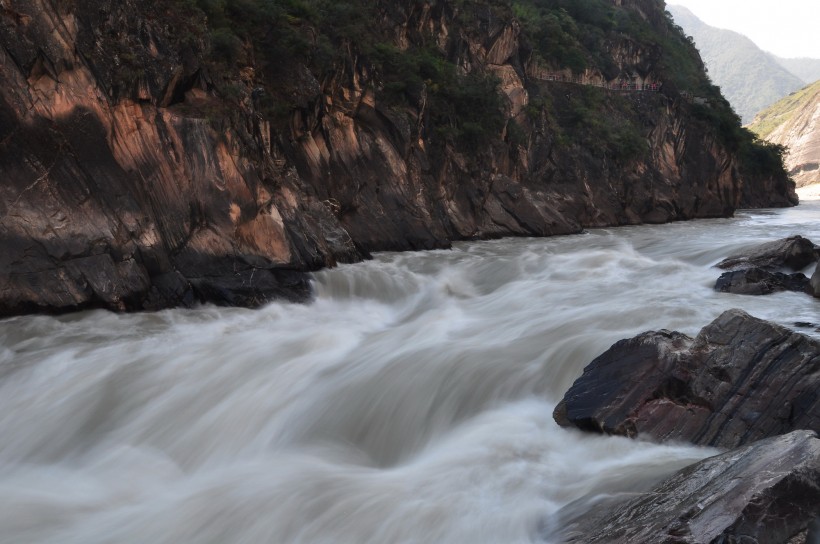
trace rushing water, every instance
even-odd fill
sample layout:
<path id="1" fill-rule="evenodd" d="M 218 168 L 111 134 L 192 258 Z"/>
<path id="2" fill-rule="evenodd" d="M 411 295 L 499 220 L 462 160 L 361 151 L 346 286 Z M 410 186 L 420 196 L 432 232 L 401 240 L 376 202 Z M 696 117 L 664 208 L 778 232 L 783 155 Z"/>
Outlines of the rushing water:
<path id="1" fill-rule="evenodd" d="M 720 272 L 710 265 L 745 246 L 797 233 L 820 241 L 820 201 L 787 210 L 738 213 L 737 218 L 595 231 L 575 236 L 459 244 L 451 251 L 377 255 L 376 260 L 316 274 L 317 301 L 308 305 L 274 304 L 257 311 L 212 308 L 130 315 L 95 312 L 59 317 L 24 317 L 0 321 L 0 543 L 33 543 L 500 543 L 551 542 L 565 517 L 582 512 L 596 497 L 635 493 L 674 470 L 710 454 L 711 450 L 589 435 L 556 427 L 551 410 L 585 365 L 616 341 L 648 329 L 669 328 L 693 334 L 724 310 L 735 306 L 780 323 L 818 322 L 817 301 L 792 292 L 757 298 L 718 294 L 711 287 Z"/>

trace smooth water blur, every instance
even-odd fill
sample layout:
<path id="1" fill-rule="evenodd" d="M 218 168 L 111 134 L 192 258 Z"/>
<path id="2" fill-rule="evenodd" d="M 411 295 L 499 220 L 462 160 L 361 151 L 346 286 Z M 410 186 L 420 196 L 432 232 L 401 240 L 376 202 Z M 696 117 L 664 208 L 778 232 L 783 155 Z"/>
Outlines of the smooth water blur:
<path id="1" fill-rule="evenodd" d="M 212 308 L 130 315 L 96 312 L 60 317 L 25 317 L 0 321 L 0 542 L 7 543 L 510 543 L 549 542 L 565 518 L 583 512 L 595 498 L 639 492 L 654 481 L 714 451 L 589 435 L 556 427 L 551 410 L 585 365 L 616 341 L 648 329 L 669 328 L 693 334 L 724 310 L 735 307 L 783 324 L 819 321 L 817 300 L 796 292 L 752 298 L 714 293 L 715 262 L 747 246 L 797 233 L 820 241 L 820 202 L 812 201 L 790 210 L 745 212 L 732 219 L 592 231 L 578 236 L 458 244 L 452 251 L 378 255 L 375 260 L 315 274 L 317 300 L 309 305 L 274 304 L 257 311 Z"/>

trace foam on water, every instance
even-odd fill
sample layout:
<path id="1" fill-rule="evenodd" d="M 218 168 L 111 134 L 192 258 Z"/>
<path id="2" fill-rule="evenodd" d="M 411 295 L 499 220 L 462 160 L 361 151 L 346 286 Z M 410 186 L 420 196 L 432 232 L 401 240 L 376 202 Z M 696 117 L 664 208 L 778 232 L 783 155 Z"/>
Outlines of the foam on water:
<path id="1" fill-rule="evenodd" d="M 759 298 L 717 294 L 711 288 L 720 272 L 710 265 L 745 246 L 797 233 L 819 240 L 820 201 L 790 210 L 741 213 L 734 219 L 591 231 L 583 235 L 545 239 L 515 239 L 456 245 L 452 251 L 376 255 L 375 260 L 315 274 L 316 300 L 309 305 L 273 304 L 257 311 L 212 308 L 130 315 L 95 312 L 59 317 L 23 317 L 0 321 L 0 543 L 223 543 L 548 542 L 565 520 L 584 511 L 596 497 L 635 493 L 680 467 L 711 454 L 712 450 L 588 435 L 559 428 L 551 419 L 552 409 L 586 364 L 616 341 L 648 329 L 669 328 L 693 334 L 724 310 L 735 306 L 777 323 L 818 322 L 816 301 L 795 292 Z"/>

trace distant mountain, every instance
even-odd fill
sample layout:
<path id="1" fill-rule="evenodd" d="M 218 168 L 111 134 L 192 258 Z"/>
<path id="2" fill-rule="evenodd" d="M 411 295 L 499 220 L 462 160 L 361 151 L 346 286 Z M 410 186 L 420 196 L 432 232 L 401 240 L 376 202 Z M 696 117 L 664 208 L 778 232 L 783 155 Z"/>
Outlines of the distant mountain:
<path id="1" fill-rule="evenodd" d="M 681 6 L 669 5 L 667 9 L 684 32 L 693 37 L 714 83 L 718 85 L 735 110 L 741 117 L 744 124 L 752 121 L 756 113 L 803 86 L 805 82 L 782 66 L 772 55 L 762 50 L 748 38 L 736 32 L 709 26 L 699 19 L 689 10 Z"/>
<path id="2" fill-rule="evenodd" d="M 820 59 L 808 58 L 782 58 L 775 55 L 771 54 L 772 58 L 787 70 L 801 79 L 807 84 L 820 80 Z"/>
<path id="3" fill-rule="evenodd" d="M 787 146 L 789 150 L 786 160 L 787 168 L 799 187 L 820 182 L 820 80 L 790 95 L 758 114 L 749 128 L 762 138 L 771 142 Z"/>

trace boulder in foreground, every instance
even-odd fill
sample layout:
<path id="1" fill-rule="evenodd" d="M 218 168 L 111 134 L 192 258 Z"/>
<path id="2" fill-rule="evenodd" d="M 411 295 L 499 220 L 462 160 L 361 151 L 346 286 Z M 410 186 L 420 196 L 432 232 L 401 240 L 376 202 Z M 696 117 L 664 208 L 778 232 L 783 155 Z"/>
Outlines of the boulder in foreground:
<path id="1" fill-rule="evenodd" d="M 570 526 L 564 541 L 578 543 L 681 544 L 728 543 L 778 544 L 812 542 L 817 536 L 810 527 L 820 515 L 820 440 L 812 431 L 796 431 L 789 434 L 764 440 L 697 463 L 681 470 L 648 492 L 622 506 L 601 515 L 588 515 Z"/>
<path id="2" fill-rule="evenodd" d="M 631 339 L 619 341 L 587 367 L 555 410 L 554 417 L 559 424 L 602 433 L 631 436 L 642 434 L 661 440 L 681 440 L 703 445 L 731 448 L 798 429 L 820 430 L 820 343 L 786 328 L 753 317 L 739 310 L 728 310 L 707 326 L 693 339 L 681 333 L 663 330 L 643 333 Z"/>

